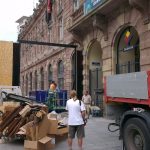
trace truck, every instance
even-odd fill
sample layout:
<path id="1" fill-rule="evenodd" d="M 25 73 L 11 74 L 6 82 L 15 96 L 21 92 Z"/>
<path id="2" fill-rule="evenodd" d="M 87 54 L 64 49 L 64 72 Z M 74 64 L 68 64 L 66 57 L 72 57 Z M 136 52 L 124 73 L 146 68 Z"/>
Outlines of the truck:
<path id="1" fill-rule="evenodd" d="M 20 95 L 20 96 L 22 95 L 21 91 L 20 86 L 0 86 L 0 116 L 2 116 L 6 109 L 7 108 L 9 107 L 10 110 L 10 108 L 14 108 L 18 106 L 19 106 L 19 102 L 13 102 L 12 100 L 8 101 L 4 101 L 7 99 L 7 94 L 8 94 L 12 93 L 10 94 Z"/>
<path id="2" fill-rule="evenodd" d="M 142 71 L 140 72 L 136 72 L 123 74 L 119 74 L 107 76 L 104 79 L 104 93 L 105 101 L 107 104 L 112 103 L 118 106 L 118 111 L 116 114 L 116 121 L 115 125 L 119 126 L 120 139 L 124 140 L 123 141 L 123 149 L 128 150 L 149 150 L 150 148 L 150 71 Z"/>
<path id="3" fill-rule="evenodd" d="M 22 104 L 26 103 L 27 104 L 41 104 L 43 103 L 33 101 L 33 99 L 26 97 L 22 96 L 22 94 L 20 86 L 0 86 L 0 119 L 6 111 L 10 111 L 14 109 Z"/>

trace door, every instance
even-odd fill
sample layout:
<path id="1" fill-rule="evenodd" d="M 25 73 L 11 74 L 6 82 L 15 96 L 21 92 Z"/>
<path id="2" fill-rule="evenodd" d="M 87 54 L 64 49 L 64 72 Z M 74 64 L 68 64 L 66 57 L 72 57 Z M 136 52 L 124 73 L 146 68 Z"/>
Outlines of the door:
<path id="1" fill-rule="evenodd" d="M 103 89 L 102 78 L 102 69 L 100 68 L 96 68 L 91 70 L 90 70 L 89 74 L 89 78 L 90 86 L 89 88 L 92 99 L 94 101 L 94 105 L 99 106 L 101 108 L 103 108 L 103 95 L 101 93 L 102 87 Z"/>

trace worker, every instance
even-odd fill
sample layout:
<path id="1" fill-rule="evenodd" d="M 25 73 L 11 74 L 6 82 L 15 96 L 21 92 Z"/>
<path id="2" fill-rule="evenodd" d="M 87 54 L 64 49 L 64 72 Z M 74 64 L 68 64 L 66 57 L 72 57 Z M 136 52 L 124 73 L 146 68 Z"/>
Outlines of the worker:
<path id="1" fill-rule="evenodd" d="M 56 81 L 52 81 L 50 85 L 50 91 L 53 92 L 56 90 L 56 86 L 57 86 L 55 82 Z"/>
<path id="2" fill-rule="evenodd" d="M 85 106 L 86 110 L 86 115 L 89 120 L 90 113 L 91 101 L 91 97 L 87 89 L 84 93 L 83 97 L 82 95 L 82 100 Z"/>

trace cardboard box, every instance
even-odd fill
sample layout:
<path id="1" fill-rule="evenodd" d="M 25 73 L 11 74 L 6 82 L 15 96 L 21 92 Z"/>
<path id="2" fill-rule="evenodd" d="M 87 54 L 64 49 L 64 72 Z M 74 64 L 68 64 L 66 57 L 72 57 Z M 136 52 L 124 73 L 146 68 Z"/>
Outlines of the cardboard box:
<path id="1" fill-rule="evenodd" d="M 28 123 L 19 129 L 24 132 L 25 132 L 26 136 L 27 141 L 28 140 L 35 141 L 40 139 L 46 136 L 49 132 L 49 128 L 50 124 L 49 126 L 49 121 L 46 115 L 45 115 L 41 122 L 40 122 L 37 124 L 34 123 L 34 121 L 32 121 Z"/>
<path id="2" fill-rule="evenodd" d="M 56 119 L 48 119 L 47 116 L 44 116 L 43 120 L 37 124 L 33 124 L 35 123 L 33 121 L 28 123 L 19 129 L 24 132 L 25 132 L 27 140 L 36 141 L 48 135 L 48 134 L 51 135 L 60 135 L 68 133 L 68 129 L 67 127 L 61 128 L 59 128 L 58 124 L 58 120 Z"/>
<path id="3" fill-rule="evenodd" d="M 68 132 L 68 127 L 63 127 L 65 128 L 61 128 L 59 129 L 58 127 L 57 134 L 58 135 L 67 134 Z"/>
<path id="4" fill-rule="evenodd" d="M 38 139 L 36 139 L 37 135 L 36 126 L 32 120 L 31 122 L 30 122 L 26 124 L 19 129 L 24 132 L 25 132 L 26 136 L 26 139 L 29 140 L 34 141 Z"/>
<path id="5" fill-rule="evenodd" d="M 20 106 L 20 103 L 18 102 L 3 102 L 2 106 L 0 106 L 0 110 L 3 112 L 11 112 L 16 108 Z"/>
<path id="6" fill-rule="evenodd" d="M 57 114 L 50 113 L 46 116 L 48 116 L 48 119 L 57 119 Z"/>
<path id="7" fill-rule="evenodd" d="M 52 144 L 52 138 L 51 138 L 47 136 L 46 136 L 41 139 L 37 141 L 33 141 L 25 140 L 24 143 L 24 149 L 27 150 L 48 150 L 54 147 L 54 144 Z"/>
<path id="8" fill-rule="evenodd" d="M 58 124 L 58 120 L 56 119 L 48 119 L 49 123 L 49 127 L 48 134 L 52 135 L 51 134 L 59 135 L 68 133 L 68 127 L 60 128 L 59 128 Z"/>
<path id="9" fill-rule="evenodd" d="M 49 128 L 49 121 L 47 117 L 47 115 L 45 115 L 42 121 L 38 124 L 37 129 L 38 134 L 37 132 L 37 138 L 38 140 L 44 137 L 48 134 Z"/>
<path id="10" fill-rule="evenodd" d="M 25 140 L 24 143 L 24 149 L 27 150 L 37 150 L 38 145 L 38 141 L 33 141 Z"/>
<path id="11" fill-rule="evenodd" d="M 28 112 L 30 112 L 31 108 L 29 105 L 27 105 L 18 113 L 23 117 L 25 117 Z"/>
<path id="12" fill-rule="evenodd" d="M 48 122 L 49 125 L 48 134 L 57 134 L 57 129 L 58 131 L 57 127 L 58 129 L 58 120 L 56 119 L 48 119 L 49 124 Z"/>

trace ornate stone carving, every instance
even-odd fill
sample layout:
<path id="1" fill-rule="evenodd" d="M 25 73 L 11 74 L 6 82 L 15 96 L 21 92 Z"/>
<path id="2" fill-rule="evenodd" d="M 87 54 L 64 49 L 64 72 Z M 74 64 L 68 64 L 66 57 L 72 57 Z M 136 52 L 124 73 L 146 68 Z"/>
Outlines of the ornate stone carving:
<path id="1" fill-rule="evenodd" d="M 106 17 L 102 15 L 94 15 L 92 19 L 93 19 L 93 27 L 97 27 L 98 28 L 103 32 L 105 41 L 108 40 L 108 26 L 106 25 L 108 25 Z"/>
<path id="2" fill-rule="evenodd" d="M 79 31 L 75 31 L 75 30 L 71 32 L 73 36 L 72 35 L 72 40 L 75 41 L 79 41 L 80 44 L 83 40 L 83 35 L 84 35 L 81 30 Z"/>
<path id="3" fill-rule="evenodd" d="M 144 20 L 143 20 L 146 25 L 147 22 L 148 24 L 150 20 L 149 15 L 149 1 L 147 0 L 129 0 L 129 4 L 139 10 L 142 14 L 144 18 Z"/>

